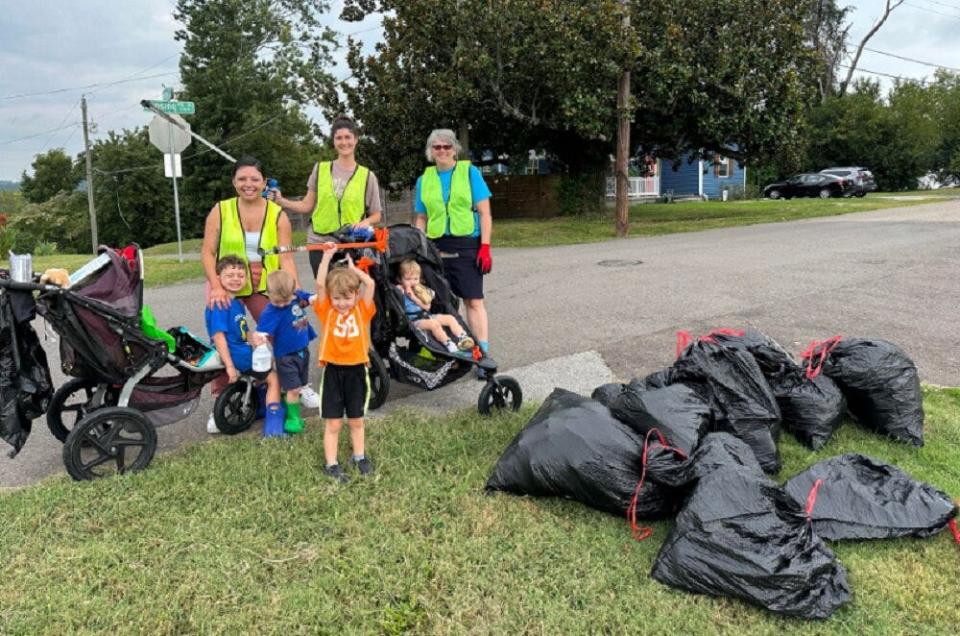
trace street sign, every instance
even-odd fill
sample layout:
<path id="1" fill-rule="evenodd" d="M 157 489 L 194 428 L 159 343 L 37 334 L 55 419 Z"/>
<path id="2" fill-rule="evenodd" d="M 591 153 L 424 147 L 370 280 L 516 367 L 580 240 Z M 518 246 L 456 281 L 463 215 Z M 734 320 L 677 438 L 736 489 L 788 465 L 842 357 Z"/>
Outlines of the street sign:
<path id="1" fill-rule="evenodd" d="M 178 153 L 173 155 L 169 154 L 164 154 L 164 176 L 168 178 L 177 177 L 182 178 L 182 172 L 181 155 Z"/>
<path id="2" fill-rule="evenodd" d="M 174 115 L 169 116 L 187 129 L 187 131 L 171 123 L 158 115 L 155 115 L 148 127 L 150 140 L 153 145 L 166 154 L 174 154 L 182 152 L 191 142 L 190 125 L 181 117 Z"/>
<path id="3" fill-rule="evenodd" d="M 189 115 L 195 114 L 195 103 L 190 101 L 164 100 L 150 100 L 151 105 L 164 112 L 172 114 Z M 144 108 L 148 113 L 150 109 Z"/>

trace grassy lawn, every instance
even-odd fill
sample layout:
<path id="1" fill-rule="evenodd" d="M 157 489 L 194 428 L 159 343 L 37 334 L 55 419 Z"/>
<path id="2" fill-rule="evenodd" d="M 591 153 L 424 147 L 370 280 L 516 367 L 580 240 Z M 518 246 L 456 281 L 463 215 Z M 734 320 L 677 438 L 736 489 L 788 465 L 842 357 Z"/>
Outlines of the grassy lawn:
<path id="1" fill-rule="evenodd" d="M 632 541 L 625 521 L 572 502 L 483 494 L 482 487 L 500 453 L 533 412 L 530 406 L 519 413 L 484 420 L 471 411 L 444 418 L 427 418 L 408 412 L 370 423 L 367 442 L 380 469 L 375 478 L 337 487 L 321 476 L 322 435 L 316 423 L 300 440 L 263 442 L 252 436 L 221 439 L 193 446 L 157 461 L 144 474 L 77 484 L 61 477 L 0 496 L 0 545 L 6 547 L 0 569 L 0 633 L 89 633 L 120 628 L 126 633 L 347 633 L 734 634 L 954 634 L 960 617 L 957 600 L 960 551 L 946 532 L 930 539 L 843 543 L 834 547 L 849 574 L 853 600 L 824 623 L 782 618 L 734 600 L 690 595 L 655 583 L 648 575 L 670 523 L 656 523 L 653 537 L 642 543 Z M 956 496 L 960 491 L 960 389 L 925 389 L 927 445 L 922 450 L 887 442 L 848 424 L 824 450 L 812 454 L 785 435 L 783 480 L 825 457 L 856 450 L 886 460 Z"/>
<path id="2" fill-rule="evenodd" d="M 144 255 L 145 287 L 158 287 L 184 281 L 198 279 L 203 277 L 203 270 L 200 261 L 195 259 L 187 260 L 181 264 L 176 258 L 151 256 Z M 48 256 L 33 256 L 33 271 L 42 272 L 49 268 L 64 268 L 71 272 L 76 270 L 94 257 L 90 255 L 72 254 L 59 254 Z M 0 260 L 0 269 L 9 267 L 8 259 Z M 176 243 L 172 252 L 176 255 Z"/>
<path id="3" fill-rule="evenodd" d="M 896 196 L 918 195 L 916 200 L 891 199 L 872 194 L 862 198 L 821 200 L 817 199 L 794 199 L 785 201 L 753 200 L 722 202 L 718 201 L 641 204 L 631 206 L 629 236 L 647 236 L 704 230 L 716 228 L 785 221 L 931 203 L 931 199 L 918 196 L 934 191 L 922 191 L 915 193 L 896 193 Z M 502 219 L 495 222 L 495 242 L 497 246 L 512 247 L 524 247 L 587 243 L 614 239 L 614 214 L 611 210 L 601 216 L 572 216 L 547 219 Z M 953 191 L 952 197 L 960 196 L 960 192 Z"/>
<path id="4" fill-rule="evenodd" d="M 177 242 L 175 242 L 156 245 L 143 250 L 145 255 L 174 255 L 178 254 Z M 182 247 L 184 254 L 191 253 L 199 253 L 202 243 L 202 238 L 182 240 Z M 302 245 L 306 243 L 306 231 L 294 231 L 292 238 L 294 245 Z"/>

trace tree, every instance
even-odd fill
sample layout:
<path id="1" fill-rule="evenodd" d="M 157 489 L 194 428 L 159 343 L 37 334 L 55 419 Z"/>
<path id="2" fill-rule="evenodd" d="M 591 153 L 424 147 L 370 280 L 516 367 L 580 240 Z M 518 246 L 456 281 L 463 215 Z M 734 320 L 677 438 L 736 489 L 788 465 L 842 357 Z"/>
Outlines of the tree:
<path id="1" fill-rule="evenodd" d="M 941 127 L 941 136 L 936 151 L 936 156 L 934 160 L 934 168 L 940 175 L 941 179 L 949 178 L 960 179 L 960 75 L 941 70 L 936 73 L 934 85 L 930 89 L 936 93 L 937 106 L 936 115 Z"/>
<path id="2" fill-rule="evenodd" d="M 846 54 L 847 42 L 851 25 L 845 21 L 853 7 L 839 7 L 835 0 L 817 0 L 809 13 L 805 22 L 810 42 L 816 56 L 817 80 L 817 87 L 821 103 L 836 92 L 841 59 Z"/>
<path id="3" fill-rule="evenodd" d="M 79 170 L 75 169 L 72 159 L 60 148 L 55 148 L 43 154 L 37 155 L 32 163 L 33 173 L 32 177 L 25 172 L 22 173 L 20 189 L 25 200 L 32 203 L 41 203 L 51 198 L 59 192 L 72 192 L 80 181 Z"/>
<path id="4" fill-rule="evenodd" d="M 892 11 L 903 4 L 904 0 L 886 0 L 883 13 L 877 19 L 861 40 L 847 69 L 848 71 L 844 79 L 841 83 L 838 92 L 841 96 L 845 94 L 850 83 L 864 49 L 869 41 L 879 30 L 888 18 Z"/>
<path id="5" fill-rule="evenodd" d="M 623 59 L 631 61 L 633 140 L 662 156 L 679 157 L 684 151 L 704 148 L 745 160 L 798 152 L 798 134 L 813 86 L 808 73 L 814 57 L 802 23 L 810 4 L 805 0 L 770 3 L 763 0 L 728 0 L 706 3 L 653 0 L 629 3 L 631 28 L 623 32 L 620 2 L 613 0 L 579 3 L 556 0 L 509 0 L 492 5 L 485 0 L 463 0 L 441 11 L 429 0 L 383 0 L 348 3 L 349 18 L 373 9 L 383 12 L 384 37 L 373 55 L 363 55 L 357 42 L 351 43 L 348 60 L 357 83 L 343 89 L 343 102 L 331 95 L 326 108 L 334 110 L 348 106 L 361 121 L 376 150 L 371 161 L 385 182 L 410 183 L 422 169 L 422 142 L 431 128 L 469 126 L 472 146 L 512 153 L 543 147 L 574 174 L 607 166 L 616 124 L 616 92 Z"/>
<path id="6" fill-rule="evenodd" d="M 251 153 L 260 159 L 269 175 L 282 183 L 303 183 L 319 152 L 315 132 L 301 107 L 326 91 L 333 80 L 325 69 L 332 64 L 331 52 L 336 45 L 333 32 L 319 21 L 328 8 L 326 0 L 178 0 L 174 17 L 183 25 L 174 37 L 185 44 L 179 67 L 184 88 L 180 97 L 196 102 L 197 114 L 190 121 L 195 132 L 225 148 L 236 157 Z M 185 219 L 200 220 L 214 202 L 235 193 L 230 184 L 230 169 L 221 157 L 204 148 L 184 153 L 183 210 Z"/>

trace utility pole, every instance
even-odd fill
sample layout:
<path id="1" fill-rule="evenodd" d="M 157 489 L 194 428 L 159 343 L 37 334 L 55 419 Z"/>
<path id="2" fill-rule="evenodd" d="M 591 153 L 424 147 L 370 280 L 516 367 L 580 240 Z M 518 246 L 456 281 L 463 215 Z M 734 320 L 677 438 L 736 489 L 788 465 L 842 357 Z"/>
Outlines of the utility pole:
<path id="1" fill-rule="evenodd" d="M 617 143 L 615 167 L 616 199 L 616 235 L 621 238 L 627 235 L 629 228 L 629 214 L 627 190 L 628 186 L 628 169 L 630 138 L 630 121 L 629 112 L 630 90 L 630 70 L 629 60 L 624 60 L 624 66 L 620 79 L 617 100 L 618 122 Z M 625 37 L 630 27 L 630 10 L 628 0 L 620 0 L 623 11 L 622 26 Z"/>
<path id="2" fill-rule="evenodd" d="M 89 140 L 87 112 L 87 103 L 84 95 L 81 100 L 83 134 L 85 147 L 86 181 L 86 188 L 91 227 L 92 241 L 92 253 L 96 256 L 98 245 L 98 236 L 97 221 L 94 200 L 93 185 L 92 162 L 91 150 Z"/>

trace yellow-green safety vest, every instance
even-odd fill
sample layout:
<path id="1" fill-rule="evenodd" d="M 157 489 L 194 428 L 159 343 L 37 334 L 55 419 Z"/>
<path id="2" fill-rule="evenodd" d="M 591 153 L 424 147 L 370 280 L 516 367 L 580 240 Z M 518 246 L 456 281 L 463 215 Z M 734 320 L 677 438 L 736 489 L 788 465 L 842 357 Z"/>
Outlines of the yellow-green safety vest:
<path id="1" fill-rule="evenodd" d="M 329 234 L 338 230 L 344 225 L 357 223 L 363 219 L 365 212 L 365 199 L 369 170 L 358 164 L 346 185 L 339 200 L 336 195 L 333 184 L 332 171 L 332 162 L 320 162 L 317 171 L 317 201 L 312 216 L 312 227 L 317 234 Z"/>
<path id="2" fill-rule="evenodd" d="M 435 166 L 427 167 L 422 176 L 420 192 L 422 201 L 427 211 L 427 237 L 433 239 L 441 237 L 446 233 L 449 223 L 449 233 L 454 236 L 470 236 L 474 234 L 476 221 L 473 211 L 472 189 L 470 182 L 470 161 L 457 161 L 452 174 L 448 202 L 444 203 L 440 178 Z"/>
<path id="3" fill-rule="evenodd" d="M 239 213 L 237 197 L 219 202 L 220 218 L 220 237 L 217 255 L 217 260 L 228 255 L 236 255 L 243 260 L 247 275 L 244 287 L 234 295 L 241 297 L 253 294 L 251 272 L 246 253 L 245 236 Z M 282 208 L 272 201 L 266 201 L 267 207 L 260 233 L 259 249 L 268 250 L 278 247 L 278 224 Z M 262 256 L 263 269 L 256 292 L 262 293 L 266 291 L 267 276 L 272 272 L 280 269 L 280 255 L 273 254 Z"/>

